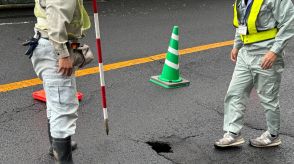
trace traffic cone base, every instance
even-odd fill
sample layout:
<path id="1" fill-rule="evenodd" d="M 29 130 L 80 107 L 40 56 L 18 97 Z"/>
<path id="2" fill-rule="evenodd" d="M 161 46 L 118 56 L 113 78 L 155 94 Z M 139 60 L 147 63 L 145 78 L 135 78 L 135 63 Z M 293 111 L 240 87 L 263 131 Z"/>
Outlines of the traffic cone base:
<path id="1" fill-rule="evenodd" d="M 182 81 L 183 80 L 180 76 L 179 79 L 175 80 L 170 80 L 165 78 L 161 76 L 159 76 L 158 79 L 165 82 L 171 82 L 169 83 L 173 82 L 171 83 L 177 83 Z"/>
<path id="2" fill-rule="evenodd" d="M 186 86 L 189 86 L 190 82 L 188 80 L 181 78 L 181 81 L 179 82 L 166 81 L 162 81 L 160 78 L 160 76 L 152 76 L 149 81 L 165 88 L 178 88 Z"/>
<path id="3" fill-rule="evenodd" d="M 36 91 L 32 93 L 32 97 L 36 100 L 43 101 L 41 102 L 46 102 L 46 98 L 45 91 L 43 90 L 38 90 L 40 91 Z M 77 95 L 77 97 L 80 102 L 83 98 L 83 94 L 81 92 L 77 92 L 76 97 Z"/>

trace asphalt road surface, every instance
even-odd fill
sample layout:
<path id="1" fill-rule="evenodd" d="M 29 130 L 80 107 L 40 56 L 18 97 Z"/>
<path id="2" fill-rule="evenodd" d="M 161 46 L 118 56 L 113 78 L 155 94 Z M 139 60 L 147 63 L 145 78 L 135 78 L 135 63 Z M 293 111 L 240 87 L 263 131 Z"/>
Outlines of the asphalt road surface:
<path id="1" fill-rule="evenodd" d="M 180 66 L 181 76 L 192 82 L 189 87 L 167 90 L 148 82 L 151 76 L 160 74 L 164 59 L 138 63 L 130 67 L 124 66 L 110 70 L 105 73 L 110 124 L 110 135 L 106 136 L 103 123 L 101 104 L 99 77 L 97 73 L 92 73 L 78 78 L 78 90 L 84 93 L 84 98 L 81 102 L 76 134 L 73 138 L 78 142 L 78 149 L 73 152 L 74 162 L 80 164 L 162 164 L 175 163 L 179 164 L 246 163 L 251 164 L 294 163 L 294 103 L 293 99 L 294 87 L 294 44 L 293 39 L 288 45 L 284 58 L 286 65 L 280 90 L 281 108 L 281 137 L 283 144 L 277 148 L 259 149 L 248 146 L 248 139 L 260 135 L 266 128 L 265 117 L 255 91 L 252 92 L 247 108 L 244 128 L 242 133 L 247 142 L 241 147 L 223 150 L 214 149 L 213 142 L 223 135 L 222 127 L 223 119 L 223 100 L 235 65 L 228 59 L 232 45 L 215 48 L 208 46 L 207 50 L 202 50 L 190 52 L 180 57 Z M 111 0 L 100 4 L 100 20 L 104 65 L 121 62 L 132 63 L 132 59 L 145 58 L 158 54 L 165 53 L 167 49 L 172 27 L 177 24 L 180 29 L 180 49 L 190 48 L 215 43 L 233 40 L 234 30 L 232 26 L 232 7 L 233 1 L 221 0 L 140 0 Z M 28 87 L 21 87 L 22 81 L 36 78 L 29 59 L 23 55 L 26 49 L 20 44 L 32 35 L 35 21 L 33 14 L 33 9 L 0 10 L 0 88 L 13 83 L 16 87 L 4 92 L 0 92 L 0 164 L 25 164 L 54 163 L 53 159 L 47 154 L 49 145 L 47 134 L 47 128 L 45 104 L 32 99 L 31 93 L 42 88 L 41 84 Z M 95 49 L 95 34 L 92 27 L 83 41 Z M 85 1 L 86 7 L 92 20 L 91 2 Z M 97 59 L 87 67 L 90 68 L 97 67 Z"/>

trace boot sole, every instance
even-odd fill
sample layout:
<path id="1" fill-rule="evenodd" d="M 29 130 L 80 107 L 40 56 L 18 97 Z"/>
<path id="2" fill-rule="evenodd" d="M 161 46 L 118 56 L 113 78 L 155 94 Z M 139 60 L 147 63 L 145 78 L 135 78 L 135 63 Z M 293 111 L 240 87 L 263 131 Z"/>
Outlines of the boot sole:
<path id="1" fill-rule="evenodd" d="M 251 146 L 259 148 L 263 148 L 270 147 L 278 146 L 283 143 L 281 142 L 280 138 L 278 141 L 267 145 L 257 145 L 253 144 L 250 140 L 249 142 Z"/>
<path id="2" fill-rule="evenodd" d="M 227 145 L 220 145 L 214 144 L 215 147 L 221 148 L 234 147 L 242 145 L 242 144 L 246 142 L 245 141 L 242 137 L 242 139 L 240 139 L 237 141 L 231 144 Z"/>

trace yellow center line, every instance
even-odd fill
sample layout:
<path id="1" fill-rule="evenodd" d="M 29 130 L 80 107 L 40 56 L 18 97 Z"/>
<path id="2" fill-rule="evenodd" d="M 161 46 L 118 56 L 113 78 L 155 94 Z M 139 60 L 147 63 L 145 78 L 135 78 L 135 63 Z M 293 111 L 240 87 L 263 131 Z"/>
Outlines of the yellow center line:
<path id="1" fill-rule="evenodd" d="M 109 64 L 105 65 L 104 67 L 104 71 L 114 70 L 116 69 L 137 65 L 154 61 L 164 59 L 166 55 L 166 53 L 163 53 L 159 54 L 143 58 L 141 58 L 125 61 Z M 0 85 L 0 92 L 6 92 L 19 89 L 38 85 L 42 84 L 42 82 L 39 78 L 36 78 L 32 79 L 20 81 Z M 207 50 L 221 47 L 228 46 L 233 44 L 233 41 L 224 41 L 226 42 L 221 42 L 204 45 L 179 50 L 179 55 L 184 55 Z M 79 77 L 87 75 L 94 74 L 99 72 L 99 68 L 97 67 L 91 67 L 93 68 L 88 68 L 81 70 L 76 71 L 76 76 Z"/>

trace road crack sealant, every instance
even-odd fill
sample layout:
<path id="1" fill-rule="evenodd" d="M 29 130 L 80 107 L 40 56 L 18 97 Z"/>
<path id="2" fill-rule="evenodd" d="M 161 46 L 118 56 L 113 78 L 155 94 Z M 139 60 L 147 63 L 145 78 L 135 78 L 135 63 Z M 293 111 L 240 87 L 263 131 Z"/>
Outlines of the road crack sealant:
<path id="1" fill-rule="evenodd" d="M 0 124 L 8 122 L 13 120 L 13 114 L 24 112 L 32 110 L 31 108 L 37 104 L 38 103 L 33 103 L 33 104 L 26 106 L 12 109 L 11 111 L 4 111 L 0 116 Z"/>
<path id="2" fill-rule="evenodd" d="M 179 163 L 178 163 L 171 159 L 167 157 L 162 154 L 157 153 L 159 154 L 158 155 L 171 162 L 175 164 L 181 164 Z"/>

